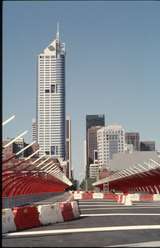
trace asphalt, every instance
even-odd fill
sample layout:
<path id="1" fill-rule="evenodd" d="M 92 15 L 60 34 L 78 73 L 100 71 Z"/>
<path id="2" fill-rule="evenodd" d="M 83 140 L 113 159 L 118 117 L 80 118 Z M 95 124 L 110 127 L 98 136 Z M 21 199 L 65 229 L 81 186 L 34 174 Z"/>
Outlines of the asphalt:
<path id="1" fill-rule="evenodd" d="M 136 203 L 132 206 L 128 206 L 118 205 L 117 203 L 104 201 L 104 200 L 89 201 L 90 203 L 79 200 L 82 217 L 78 219 L 62 223 L 58 223 L 51 225 L 35 228 L 19 232 L 16 233 L 17 237 L 6 237 L 4 236 L 2 241 L 3 247 L 97 247 L 128 246 L 137 243 L 137 246 L 142 247 L 144 243 L 148 244 L 152 244 L 151 247 L 156 247 L 160 246 L 160 226 L 155 229 L 150 229 L 156 225 L 160 225 L 160 203 L 153 203 L 143 202 Z M 114 214 L 107 216 L 86 216 L 90 214 Z M 110 226 L 112 228 L 121 227 L 125 230 L 110 230 Z M 101 205 L 104 204 L 105 209 L 101 210 L 97 205 Z M 148 228 L 138 230 L 142 225 Z M 99 231 L 100 228 L 108 228 L 108 230 Z M 85 205 L 91 205 L 89 208 L 93 210 L 86 209 Z M 134 226 L 134 230 L 129 230 L 130 226 Z M 21 233 L 25 233 L 25 236 L 17 236 Z M 53 232 L 56 230 L 61 232 L 57 234 Z M 90 229 L 95 227 L 96 229 L 94 232 Z M 142 215 L 144 214 L 158 214 L 156 215 Z M 84 232 L 83 228 L 90 228 Z M 133 215 L 121 215 L 123 214 L 135 214 Z M 62 233 L 66 231 L 67 229 L 69 233 Z M 78 230 L 74 234 L 73 230 Z M 37 232 L 42 231 L 40 235 Z M 64 197 L 68 197 L 66 193 Z M 48 201 L 52 201 L 52 199 L 48 199 Z"/>

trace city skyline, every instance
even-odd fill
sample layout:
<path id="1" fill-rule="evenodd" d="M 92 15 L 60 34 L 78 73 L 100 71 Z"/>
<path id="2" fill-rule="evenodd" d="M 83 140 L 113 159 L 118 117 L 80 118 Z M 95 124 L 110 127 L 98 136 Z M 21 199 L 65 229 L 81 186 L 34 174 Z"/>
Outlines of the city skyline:
<path id="1" fill-rule="evenodd" d="M 159 137 L 160 129 L 158 124 L 160 120 L 158 108 L 158 98 L 160 89 L 159 80 L 159 69 L 160 64 L 159 59 L 160 52 L 159 47 L 160 37 L 160 33 L 158 29 L 160 22 L 158 7 L 160 6 L 158 3 L 122 3 L 118 5 L 115 3 L 102 3 L 98 2 L 88 3 L 76 3 L 39 2 L 38 4 L 31 2 L 5 2 L 3 5 L 3 80 L 3 119 L 7 119 L 12 113 L 16 114 L 16 118 L 4 131 L 5 136 L 13 137 L 22 130 L 28 129 L 30 137 L 27 138 L 31 141 L 32 118 L 36 118 L 36 57 L 52 40 L 56 31 L 56 23 L 60 20 L 60 28 L 62 35 L 62 39 L 67 45 L 66 93 L 67 97 L 66 105 L 67 105 L 66 113 L 70 114 L 72 122 L 72 155 L 74 174 L 75 178 L 84 177 L 85 173 L 85 168 L 83 154 L 83 142 L 85 138 L 85 116 L 88 114 L 104 113 L 106 117 L 106 123 L 109 124 L 117 123 L 124 126 L 126 132 L 140 132 L 140 140 L 155 140 L 158 149 L 160 149 L 160 141 Z M 95 16 L 102 17 L 95 20 Z M 83 14 L 83 19 L 79 17 Z"/>

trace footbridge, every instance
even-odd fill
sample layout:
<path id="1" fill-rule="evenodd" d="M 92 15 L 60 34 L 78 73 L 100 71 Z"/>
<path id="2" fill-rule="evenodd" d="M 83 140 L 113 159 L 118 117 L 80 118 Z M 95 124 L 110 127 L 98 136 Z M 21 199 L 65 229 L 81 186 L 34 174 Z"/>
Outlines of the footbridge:
<path id="1" fill-rule="evenodd" d="M 110 191 L 114 190 L 117 192 L 121 192 L 125 193 L 130 192 L 145 192 L 159 194 L 160 192 L 160 157 L 158 153 L 157 154 L 156 159 L 154 156 L 154 159 L 151 158 L 147 160 L 142 163 L 138 163 L 129 167 L 130 168 L 123 169 L 116 172 L 109 176 L 97 181 L 97 182 L 93 183 L 93 186 L 100 188 L 102 190 L 104 189 L 105 185 L 108 185 Z"/>
<path id="2" fill-rule="evenodd" d="M 47 195 L 52 193 L 63 192 L 72 185 L 72 182 L 68 179 L 64 173 L 62 168 L 58 160 L 54 159 L 50 156 L 45 155 L 45 154 L 38 158 L 34 158 L 34 155 L 40 151 L 40 149 L 38 149 L 33 153 L 29 156 L 25 158 L 19 158 L 19 155 L 31 146 L 34 142 L 31 143 L 19 151 L 15 154 L 2 160 L 2 192 L 3 204 L 7 199 L 8 203 L 10 199 L 16 199 L 17 197 L 21 197 L 25 196 L 25 200 L 28 196 L 28 202 L 31 198 L 33 201 L 33 196 L 38 196 L 36 195 L 42 196 Z M 14 143 L 17 139 L 21 137 L 27 133 L 27 131 L 25 131 L 13 139 L 3 146 L 3 152 L 9 146 Z M 13 116 L 4 122 L 3 123 L 3 127 L 12 120 L 13 120 L 15 116 Z"/>

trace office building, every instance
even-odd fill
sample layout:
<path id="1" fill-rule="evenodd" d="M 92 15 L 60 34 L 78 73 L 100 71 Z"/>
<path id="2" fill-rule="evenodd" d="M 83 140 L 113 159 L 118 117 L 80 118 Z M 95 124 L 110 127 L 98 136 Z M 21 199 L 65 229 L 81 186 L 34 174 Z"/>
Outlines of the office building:
<path id="1" fill-rule="evenodd" d="M 70 116 L 67 116 L 66 121 L 66 155 L 67 167 L 67 171 L 66 176 L 71 179 L 71 173 L 72 165 L 71 150 L 71 120 Z"/>
<path id="2" fill-rule="evenodd" d="M 100 115 L 86 115 L 86 178 L 90 177 L 89 176 L 89 164 L 93 163 L 92 159 L 89 159 L 89 153 L 88 138 L 88 129 L 94 126 L 101 126 L 101 127 L 105 126 L 105 116 L 102 114 L 98 114 Z"/>
<path id="3" fill-rule="evenodd" d="M 32 141 L 36 141 L 37 143 L 37 124 L 35 119 L 32 119 Z"/>
<path id="4" fill-rule="evenodd" d="M 141 141 L 140 144 L 140 151 L 155 151 L 155 141 Z"/>
<path id="5" fill-rule="evenodd" d="M 124 149 L 125 153 L 133 153 L 134 151 L 134 149 L 133 144 L 126 144 L 125 142 L 125 146 Z"/>
<path id="6" fill-rule="evenodd" d="M 14 154 L 13 147 L 13 143 L 8 146 L 9 147 L 3 148 L 2 152 L 2 159 L 5 160 L 13 156 Z M 8 143 L 12 140 L 10 139 L 5 139 L 7 140 L 3 140 L 3 147 L 6 145 L 8 144 L 6 143 Z"/>
<path id="7" fill-rule="evenodd" d="M 138 132 L 126 132 L 125 135 L 125 140 L 126 144 L 130 145 L 131 144 L 133 145 L 133 149 L 136 151 L 139 151 L 140 149 L 140 136 Z"/>
<path id="8" fill-rule="evenodd" d="M 13 144 L 13 153 L 15 153 L 15 154 L 21 150 L 25 147 L 25 143 L 23 138 L 18 138 Z M 23 158 L 24 156 L 24 151 L 17 156 L 19 158 Z"/>
<path id="9" fill-rule="evenodd" d="M 90 167 L 90 172 L 89 170 L 90 174 L 89 172 L 89 177 L 93 179 L 97 179 L 99 174 L 99 165 L 97 164 L 90 164 L 89 169 Z"/>
<path id="10" fill-rule="evenodd" d="M 125 132 L 121 125 L 109 125 L 109 126 L 103 127 L 97 131 L 97 141 L 98 157 L 98 161 L 101 166 L 109 166 L 109 160 L 111 160 L 114 153 L 120 153 L 124 152 L 125 148 Z"/>
<path id="11" fill-rule="evenodd" d="M 56 37 L 38 56 L 38 72 L 37 103 L 37 114 L 38 140 L 39 147 L 41 150 L 39 155 L 47 154 L 45 155 L 50 155 L 54 158 L 60 158 L 65 159 L 65 146 L 66 142 L 65 133 L 65 80 L 65 44 L 60 41 L 59 31 L 57 27 Z"/>
<path id="12" fill-rule="evenodd" d="M 91 160 L 93 164 L 96 159 L 97 161 L 97 130 L 98 130 L 102 127 L 100 126 L 93 126 L 89 128 L 88 131 L 88 156 L 90 162 Z"/>

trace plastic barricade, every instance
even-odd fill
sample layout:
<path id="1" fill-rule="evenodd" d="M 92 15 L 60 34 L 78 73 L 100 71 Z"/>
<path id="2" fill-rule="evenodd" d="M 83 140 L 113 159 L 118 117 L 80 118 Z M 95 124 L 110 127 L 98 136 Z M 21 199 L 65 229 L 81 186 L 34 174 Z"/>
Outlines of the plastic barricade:
<path id="1" fill-rule="evenodd" d="M 160 201 L 160 194 L 154 194 L 153 197 L 153 201 Z"/>
<path id="2" fill-rule="evenodd" d="M 84 192 L 82 195 L 82 199 L 86 200 L 91 199 L 93 199 L 93 194 L 90 192 Z"/>
<path id="3" fill-rule="evenodd" d="M 117 201 L 118 199 L 118 195 L 109 193 L 104 193 L 103 195 L 103 199 Z"/>
<path id="4" fill-rule="evenodd" d="M 36 206 L 26 206 L 22 207 L 17 207 L 13 208 L 14 220 L 16 227 L 17 230 L 21 230 L 29 228 L 36 227 L 40 226 L 41 224 L 39 220 L 39 214 Z"/>
<path id="5" fill-rule="evenodd" d="M 74 199 L 82 199 L 82 192 L 74 192 Z"/>
<path id="6" fill-rule="evenodd" d="M 71 204 L 74 217 L 75 218 L 79 218 L 80 216 L 80 209 L 77 201 L 72 201 Z"/>
<path id="7" fill-rule="evenodd" d="M 57 207 L 57 205 L 55 204 L 50 204 L 48 205 L 41 205 L 37 206 L 37 207 L 39 214 L 39 220 L 42 225 L 45 225 L 54 223 L 58 222 Z M 61 219 L 63 220 L 62 217 Z"/>
<path id="8" fill-rule="evenodd" d="M 3 209 L 2 212 L 2 233 L 8 233 L 6 232 L 16 231 L 16 226 L 14 220 L 14 216 L 12 211 L 13 210 L 9 208 L 7 209 Z"/>
<path id="9" fill-rule="evenodd" d="M 69 202 L 60 202 L 59 204 L 61 211 L 64 221 L 66 221 L 74 219 L 74 216 L 71 203 Z"/>
<path id="10" fill-rule="evenodd" d="M 153 201 L 153 194 L 140 194 L 140 199 L 138 200 L 143 201 Z"/>
<path id="11" fill-rule="evenodd" d="M 105 194 L 101 193 L 93 193 L 93 199 L 103 199 L 103 195 Z"/>

